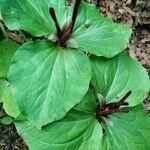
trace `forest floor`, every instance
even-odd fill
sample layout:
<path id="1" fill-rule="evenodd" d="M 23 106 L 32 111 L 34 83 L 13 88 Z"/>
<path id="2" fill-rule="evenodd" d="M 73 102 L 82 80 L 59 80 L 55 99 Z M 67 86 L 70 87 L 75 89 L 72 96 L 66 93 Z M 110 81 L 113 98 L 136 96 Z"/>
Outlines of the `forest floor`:
<path id="1" fill-rule="evenodd" d="M 128 46 L 127 51 L 129 52 L 130 56 L 138 60 L 147 70 L 150 76 L 150 1 L 148 0 L 100 0 L 100 4 L 99 6 L 97 5 L 98 8 L 102 14 L 112 19 L 116 22 L 129 25 L 132 29 L 133 30 L 132 37 Z M 27 146 L 26 145 L 23 141 L 21 137 L 19 137 L 17 132 L 13 124 L 9 125 L 1 125 L 0 123 L 0 150 L 28 150 Z M 145 101 L 145 107 L 150 113 L 150 97 L 148 97 Z M 6 116 L 6 115 L 2 107 L 2 105 L 0 105 L 0 118 Z M 88 0 L 88 1 L 96 4 L 96 0 Z"/>

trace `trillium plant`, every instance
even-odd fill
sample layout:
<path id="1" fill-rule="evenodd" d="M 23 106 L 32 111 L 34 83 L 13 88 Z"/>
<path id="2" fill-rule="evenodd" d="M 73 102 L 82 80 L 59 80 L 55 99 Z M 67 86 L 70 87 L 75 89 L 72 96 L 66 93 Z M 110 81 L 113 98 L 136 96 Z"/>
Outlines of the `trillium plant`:
<path id="1" fill-rule="evenodd" d="M 150 87 L 150 82 L 149 77 L 145 69 L 135 60 L 122 51 L 126 49 L 131 33 L 131 29 L 125 25 L 117 24 L 108 18 L 103 17 L 98 11 L 96 6 L 82 0 L 76 0 L 72 2 L 65 0 L 0 0 L 1 16 L 6 27 L 11 31 L 23 31 L 29 34 L 33 37 L 21 46 L 7 38 L 0 41 L 0 98 L 4 108 L 8 115 L 12 117 L 18 132 L 23 138 L 31 150 L 128 150 L 146 150 L 150 149 L 150 120 L 143 106 L 143 100 L 147 97 Z"/>

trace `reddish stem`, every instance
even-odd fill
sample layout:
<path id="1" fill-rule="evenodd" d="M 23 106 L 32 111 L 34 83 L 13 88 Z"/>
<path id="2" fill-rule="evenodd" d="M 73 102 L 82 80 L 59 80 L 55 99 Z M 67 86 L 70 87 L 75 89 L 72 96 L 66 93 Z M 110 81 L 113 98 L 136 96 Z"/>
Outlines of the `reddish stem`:
<path id="1" fill-rule="evenodd" d="M 81 0 L 76 0 L 74 9 L 72 17 L 71 26 L 71 33 L 73 29 L 76 21 L 79 8 L 80 4 L 81 4 Z"/>
<path id="2" fill-rule="evenodd" d="M 50 8 L 50 14 L 55 24 L 57 32 L 57 36 L 59 40 L 59 42 L 58 40 L 60 46 L 64 46 L 65 43 L 69 38 L 72 32 L 76 21 L 79 8 L 81 1 L 82 0 L 76 0 L 75 3 L 75 4 L 74 8 L 71 22 L 68 27 L 64 32 L 62 32 L 58 23 L 57 16 L 56 18 L 55 10 L 52 8 Z"/>
<path id="3" fill-rule="evenodd" d="M 100 110 L 98 114 L 98 115 L 102 116 L 106 116 L 116 112 L 116 110 L 114 109 L 109 109 L 107 110 Z"/>
<path id="4" fill-rule="evenodd" d="M 116 108 L 118 108 L 122 105 L 125 104 L 126 99 L 130 96 L 132 92 L 130 91 L 117 103 L 116 104 Z"/>
<path id="5" fill-rule="evenodd" d="M 70 24 L 68 28 L 63 34 L 61 38 L 62 43 L 64 43 L 69 39 L 71 32 L 71 28 L 72 24 Z"/>
<path id="6" fill-rule="evenodd" d="M 117 109 L 122 105 L 128 105 L 128 102 L 125 102 L 127 98 L 131 95 L 132 92 L 130 90 L 119 102 L 109 103 L 105 105 L 101 108 L 99 108 L 99 111 L 98 109 L 96 113 L 97 117 L 104 116 L 106 116 L 116 112 L 129 112 L 127 110 L 123 109 Z"/>
<path id="7" fill-rule="evenodd" d="M 99 113 L 99 115 L 104 117 L 105 116 L 112 115 L 110 114 L 117 113 L 127 113 L 129 111 L 124 109 L 118 109 L 120 110 L 116 109 L 110 109 L 108 110 L 101 110 Z"/>
<path id="8" fill-rule="evenodd" d="M 59 25 L 55 12 L 54 8 L 50 8 L 50 14 L 55 24 L 55 26 L 57 31 L 57 35 L 60 41 L 60 39 L 61 35 L 62 37 L 62 32 Z"/>
<path id="9" fill-rule="evenodd" d="M 76 0 L 74 8 L 71 22 L 68 27 L 64 33 L 61 38 L 61 41 L 64 43 L 68 40 L 72 32 L 76 21 L 79 8 L 80 4 L 81 4 L 81 0 Z"/>

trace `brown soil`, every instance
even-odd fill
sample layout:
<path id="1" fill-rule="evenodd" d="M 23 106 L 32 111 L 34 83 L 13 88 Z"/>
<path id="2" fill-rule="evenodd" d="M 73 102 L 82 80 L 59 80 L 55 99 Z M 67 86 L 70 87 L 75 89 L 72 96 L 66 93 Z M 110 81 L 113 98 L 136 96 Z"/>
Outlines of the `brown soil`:
<path id="1" fill-rule="evenodd" d="M 21 137 L 20 138 L 15 128 L 14 124 L 6 125 L 4 125 L 0 124 L 0 150 L 28 150 L 28 149 L 26 145 L 23 141 Z M 5 117 L 6 115 L 6 114 L 3 109 L 2 106 L 2 104 L 0 104 L 0 118 Z"/>
<path id="2" fill-rule="evenodd" d="M 147 70 L 150 75 L 150 1 L 146 0 L 97 0 L 98 1 L 100 1 L 100 5 L 98 7 L 103 15 L 113 19 L 116 22 L 127 24 L 133 29 L 133 34 L 127 49 L 130 55 L 131 56 L 138 60 Z M 26 150 L 28 149 L 21 137 L 19 137 L 13 124 L 7 126 L 3 125 L 0 124 L 0 150 Z M 146 101 L 146 109 L 150 111 L 150 96 Z M 6 115 L 3 110 L 1 104 L 0 106 L 0 118 L 6 116 Z M 88 0 L 88 1 L 96 4 L 96 0 Z"/>

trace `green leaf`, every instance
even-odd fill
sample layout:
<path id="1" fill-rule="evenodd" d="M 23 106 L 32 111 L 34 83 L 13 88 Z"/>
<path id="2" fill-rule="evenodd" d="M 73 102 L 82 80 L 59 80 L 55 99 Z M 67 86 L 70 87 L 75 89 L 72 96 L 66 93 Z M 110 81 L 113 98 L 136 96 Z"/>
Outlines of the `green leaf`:
<path id="1" fill-rule="evenodd" d="M 102 125 L 97 121 L 95 117 L 96 103 L 95 99 L 90 90 L 81 103 L 77 105 L 69 111 L 67 115 L 63 119 L 45 126 L 42 130 L 37 130 L 37 128 L 32 125 L 29 121 L 21 122 L 16 120 L 15 124 L 19 133 L 25 140 L 29 146 L 30 150 L 34 150 L 36 146 L 37 150 L 44 150 L 53 149 L 58 150 L 60 149 L 69 150 L 73 148 L 73 150 L 121 150 L 119 149 L 127 150 L 125 149 L 137 150 L 135 149 L 145 150 L 150 148 L 150 133 L 149 135 L 150 120 L 147 115 L 142 105 L 134 106 L 136 107 L 126 108 L 129 112 L 127 113 L 115 113 L 106 118 L 109 124 L 102 122 L 101 121 Z M 105 131 L 104 135 L 102 132 L 102 126 Z"/>
<path id="2" fill-rule="evenodd" d="M 6 125 L 10 125 L 13 121 L 14 120 L 10 117 L 9 116 L 5 117 L 4 116 L 1 120 L 0 118 L 0 123 Z"/>
<path id="3" fill-rule="evenodd" d="M 126 26 L 117 24 L 101 15 L 100 14 L 94 5 L 88 4 L 86 2 L 82 1 L 79 14 L 78 15 L 73 32 L 71 35 L 71 45 L 68 41 L 68 47 L 73 46 L 71 48 L 78 47 L 84 51 L 88 51 L 98 56 L 112 57 L 123 51 L 127 46 L 131 33 L 131 29 Z M 27 1 L 19 0 L 0 0 L 0 4 L 2 5 L 2 16 L 6 25 L 9 29 L 14 30 L 22 29 L 26 31 L 35 36 L 55 35 L 56 31 L 54 23 L 49 13 L 49 7 L 53 7 L 56 13 L 57 18 L 60 26 L 63 32 L 67 28 L 71 19 L 73 8 L 73 6 L 66 6 L 66 0 L 44 0 L 46 1 L 40 0 L 37 1 L 33 0 L 25 0 Z"/>
<path id="4" fill-rule="evenodd" d="M 65 150 L 69 150 L 73 148 L 73 150 L 99 150 L 102 136 L 102 129 L 100 124 L 95 120 L 95 116 L 94 111 L 96 108 L 96 103 L 93 94 L 90 92 L 88 92 L 85 97 L 81 104 L 76 106 L 71 110 L 69 112 L 65 117 L 65 118 L 59 121 L 52 123 L 49 125 L 45 126 L 42 130 L 38 130 L 29 122 L 16 122 L 15 124 L 19 133 L 26 141 L 29 146 L 30 150 L 35 150 L 35 146 L 37 150 L 44 150 L 53 149 L 58 150 L 62 149 Z"/>
<path id="5" fill-rule="evenodd" d="M 13 96 L 9 86 L 9 82 L 7 81 L 5 80 L 7 79 L 1 78 L 0 79 L 0 103 L 3 103 L 3 107 L 5 111 L 8 115 L 14 117 L 12 118 L 16 118 L 20 113 L 16 106 L 14 102 Z"/>
<path id="6" fill-rule="evenodd" d="M 17 107 L 14 101 L 14 96 L 13 98 L 12 92 L 9 86 L 9 84 L 8 84 L 4 91 L 2 99 L 3 105 L 3 107 L 6 113 L 10 116 L 14 118 L 18 117 L 20 114 L 20 112 Z"/>
<path id="7" fill-rule="evenodd" d="M 82 2 L 81 9 L 78 16 L 72 36 L 74 39 L 79 45 L 82 50 L 91 52 L 92 53 L 98 56 L 104 56 L 109 58 L 114 56 L 123 51 L 127 46 L 131 33 L 131 29 L 128 27 L 123 25 L 117 24 L 106 18 L 101 15 L 100 14 L 96 8 L 95 5 L 87 4 L 86 2 Z"/>
<path id="8" fill-rule="evenodd" d="M 83 98 L 88 89 L 91 76 L 91 68 L 90 63 L 86 55 L 78 50 L 72 50 L 68 49 L 56 48 L 52 43 L 44 41 L 31 42 L 27 43 L 20 48 L 16 53 L 13 59 L 9 74 L 9 79 L 12 89 L 13 93 L 15 97 L 14 99 L 17 106 L 23 115 L 27 116 L 38 128 L 49 123 L 60 119 L 65 116 L 68 111 L 75 105 L 80 102 Z"/>
<path id="9" fill-rule="evenodd" d="M 120 100 L 127 92 L 131 90 L 133 92 L 127 100 L 128 101 L 130 106 L 134 106 L 142 102 L 147 95 L 150 89 L 150 82 L 149 77 L 146 71 L 141 65 L 140 63 L 133 59 L 128 56 L 124 52 L 111 59 L 107 59 L 100 57 L 92 57 L 91 59 L 93 76 L 92 79 L 92 83 L 95 87 L 98 93 L 102 94 L 106 100 L 106 101 L 111 102 L 109 101 L 114 102 Z"/>
<path id="10" fill-rule="evenodd" d="M 10 66 L 11 59 L 14 54 L 16 51 L 19 45 L 16 43 L 8 39 L 3 39 L 5 40 L 0 41 L 0 77 L 6 78 L 9 70 Z"/>
<path id="11" fill-rule="evenodd" d="M 66 43 L 68 48 L 70 47 L 71 48 L 75 48 L 75 49 L 79 48 L 79 46 L 77 42 L 73 39 L 69 39 Z"/>
<path id="12" fill-rule="evenodd" d="M 67 18 L 67 9 L 64 8 L 66 7 L 65 4 L 66 0 L 52 0 L 37 0 L 39 1 L 31 0 L 0 0 L 0 4 L 2 7 L 2 16 L 4 20 L 5 23 L 9 29 L 14 30 L 22 29 L 26 31 L 35 36 L 38 36 L 47 35 L 55 31 L 55 27 L 51 17 L 49 13 L 49 8 L 53 6 L 56 11 L 57 18 L 58 18 L 60 23 L 62 24 L 64 20 L 64 18 Z"/>
<path id="13" fill-rule="evenodd" d="M 9 82 L 4 78 L 0 78 L 0 103 L 3 103 L 3 107 L 5 111 L 8 115 L 14 117 L 12 118 L 16 118 L 20 113 L 16 106 L 14 102 L 12 93 L 9 86 Z M 5 123 L 5 118 L 3 123 L 3 119 L 2 118 L 2 123 L 5 124 L 4 121 Z M 6 119 L 6 125 L 7 123 L 7 117 Z"/>
<path id="14" fill-rule="evenodd" d="M 150 120 L 144 109 L 142 105 L 138 105 L 138 106 L 131 108 L 127 109 L 129 110 L 129 113 L 120 114 L 118 113 L 112 115 L 111 114 L 109 119 L 113 122 L 112 123 L 111 125 L 107 125 L 106 129 L 106 133 L 104 136 L 105 149 L 108 150 L 146 150 L 150 149 L 150 130 L 149 132 L 150 124 Z"/>

